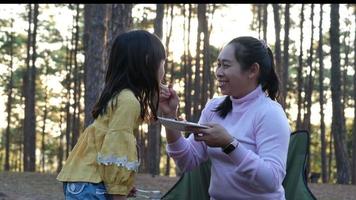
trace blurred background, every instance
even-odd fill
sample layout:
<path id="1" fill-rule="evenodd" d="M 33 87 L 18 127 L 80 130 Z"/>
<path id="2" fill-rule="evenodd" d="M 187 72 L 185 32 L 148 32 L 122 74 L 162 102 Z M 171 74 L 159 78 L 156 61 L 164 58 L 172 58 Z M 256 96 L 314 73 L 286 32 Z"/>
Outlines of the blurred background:
<path id="1" fill-rule="evenodd" d="M 179 115 L 181 119 L 197 122 L 201 111 L 207 101 L 215 96 L 221 95 L 217 89 L 215 79 L 216 60 L 219 52 L 223 46 L 235 37 L 249 35 L 265 40 L 274 52 L 277 72 L 281 83 L 281 91 L 279 101 L 283 106 L 288 117 L 292 131 L 304 129 L 311 133 L 310 155 L 307 166 L 308 176 L 312 182 L 329 183 L 356 184 L 356 124 L 355 120 L 356 78 L 355 70 L 356 4 L 92 4 L 0 4 L 0 31 L 0 112 L 0 171 L 55 173 L 59 171 L 82 131 L 92 121 L 91 110 L 102 88 L 111 45 L 115 36 L 123 32 L 134 29 L 144 29 L 156 34 L 161 38 L 166 47 L 167 54 L 165 82 L 173 84 L 180 97 Z M 140 172 L 164 176 L 176 176 L 180 174 L 173 161 L 165 153 L 165 130 L 159 123 L 141 125 L 135 132 L 141 150 L 140 154 L 142 158 Z"/>

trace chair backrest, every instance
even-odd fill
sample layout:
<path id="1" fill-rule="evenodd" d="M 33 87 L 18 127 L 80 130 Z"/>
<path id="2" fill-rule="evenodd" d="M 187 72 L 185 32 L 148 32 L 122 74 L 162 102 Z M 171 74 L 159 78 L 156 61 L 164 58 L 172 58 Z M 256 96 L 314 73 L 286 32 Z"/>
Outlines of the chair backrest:
<path id="1" fill-rule="evenodd" d="M 310 144 L 309 135 L 308 131 L 304 130 L 299 130 L 301 131 L 296 131 L 291 134 L 288 151 L 286 175 L 282 184 L 285 190 L 285 195 L 287 200 L 312 200 L 316 199 L 308 187 L 307 183 L 306 168 L 306 162 L 308 155 L 309 157 L 308 147 Z"/>
<path id="2" fill-rule="evenodd" d="M 211 161 L 209 160 L 202 163 L 196 168 L 191 171 L 183 173 L 179 180 L 176 183 L 161 199 L 168 200 L 208 200 L 210 199 L 208 191 L 210 183 L 210 177 Z"/>
<path id="3" fill-rule="evenodd" d="M 309 135 L 308 131 L 294 131 L 291 135 L 288 152 L 287 161 L 286 177 L 283 182 L 286 200 L 316 200 L 315 196 L 311 192 L 307 185 L 306 177 L 305 173 L 306 161 L 308 155 Z M 210 180 L 210 175 L 211 161 L 208 160 L 195 169 L 191 171 L 183 173 L 181 177 L 177 182 L 162 198 L 165 200 L 209 200 L 210 198 L 208 192 Z"/>

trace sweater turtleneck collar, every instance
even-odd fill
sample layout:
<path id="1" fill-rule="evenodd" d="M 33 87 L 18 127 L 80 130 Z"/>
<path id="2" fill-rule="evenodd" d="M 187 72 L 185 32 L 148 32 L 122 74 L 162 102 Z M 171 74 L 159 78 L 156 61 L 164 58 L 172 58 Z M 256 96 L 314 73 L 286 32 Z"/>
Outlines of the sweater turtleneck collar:
<path id="1" fill-rule="evenodd" d="M 243 105 L 248 105 L 260 96 L 263 95 L 265 95 L 262 89 L 262 86 L 260 85 L 258 85 L 255 89 L 246 95 L 238 99 L 231 96 L 230 95 L 231 102 L 232 100 L 233 105 L 240 107 Z M 246 103 L 248 104 L 245 104 Z"/>

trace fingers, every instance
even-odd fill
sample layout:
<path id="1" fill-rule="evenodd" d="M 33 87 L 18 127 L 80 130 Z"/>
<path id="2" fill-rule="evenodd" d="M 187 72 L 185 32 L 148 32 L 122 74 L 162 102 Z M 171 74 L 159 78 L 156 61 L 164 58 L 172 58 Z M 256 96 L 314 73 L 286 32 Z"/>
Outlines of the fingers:
<path id="1" fill-rule="evenodd" d="M 197 141 L 206 141 L 207 137 L 208 136 L 202 133 L 194 133 L 194 139 Z"/>

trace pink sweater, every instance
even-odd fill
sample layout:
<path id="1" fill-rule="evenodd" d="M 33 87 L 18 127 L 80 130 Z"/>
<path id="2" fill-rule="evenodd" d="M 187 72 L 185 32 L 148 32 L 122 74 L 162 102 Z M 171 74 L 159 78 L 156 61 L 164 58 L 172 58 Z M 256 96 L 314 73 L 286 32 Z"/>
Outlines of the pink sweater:
<path id="1" fill-rule="evenodd" d="M 221 148 L 215 148 L 209 147 L 203 142 L 198 142 L 194 140 L 193 133 L 187 138 L 181 137 L 175 142 L 167 145 L 167 152 L 175 161 L 181 170 L 188 171 L 196 167 L 202 162 L 210 158 L 212 162 L 209 193 L 212 199 L 221 200 L 235 200 L 239 199 L 244 200 L 250 199 L 267 200 L 281 200 L 285 199 L 284 190 L 282 183 L 286 173 L 286 163 L 289 140 L 291 131 L 285 114 L 281 106 L 276 102 L 267 97 L 259 84 L 257 88 L 247 95 L 239 99 L 235 99 L 231 97 L 233 110 L 223 120 L 217 113 L 212 111 L 215 108 L 223 101 L 225 97 L 214 98 L 208 102 L 202 112 L 199 123 L 210 122 L 220 123 L 226 130 L 240 142 L 240 146 L 228 155 L 222 152 Z"/>

